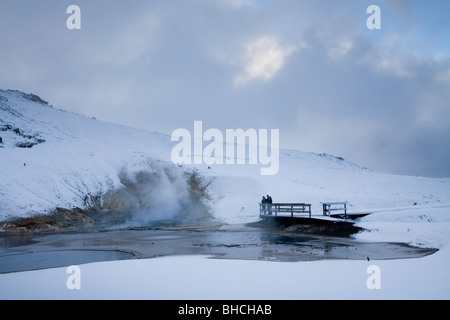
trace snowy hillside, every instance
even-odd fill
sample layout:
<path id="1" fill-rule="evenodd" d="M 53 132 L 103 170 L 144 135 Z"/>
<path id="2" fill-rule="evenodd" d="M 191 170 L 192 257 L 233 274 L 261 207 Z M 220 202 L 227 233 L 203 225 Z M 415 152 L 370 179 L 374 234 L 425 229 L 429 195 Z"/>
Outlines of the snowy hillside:
<path id="1" fill-rule="evenodd" d="M 84 207 L 97 196 L 121 186 L 119 175 L 122 169 L 135 167 L 151 158 L 158 159 L 158 155 L 171 146 L 166 143 L 167 137 L 162 135 L 110 124 L 56 109 L 42 101 L 17 91 L 0 91 L 0 132 L 4 147 L 0 149 L 1 159 L 0 174 L 2 178 L 0 185 L 1 198 L 0 203 L 0 219 L 52 211 L 56 207 Z"/>
<path id="2" fill-rule="evenodd" d="M 52 212 L 56 207 L 69 208 L 83 208 L 103 204 L 107 196 L 132 185 L 135 190 L 139 189 L 140 177 L 151 177 L 151 184 L 146 180 L 144 193 L 137 199 L 135 194 L 126 194 L 125 208 L 140 211 L 140 217 L 144 222 L 155 218 L 170 218 L 186 208 L 184 201 L 193 187 L 186 181 L 184 173 L 196 169 L 207 186 L 208 204 L 214 217 L 226 223 L 237 223 L 255 221 L 258 217 L 258 204 L 262 195 L 270 194 L 276 202 L 304 202 L 312 204 L 313 213 L 320 214 L 322 201 L 347 201 L 351 204 L 350 211 L 369 211 L 375 213 L 359 221 L 359 225 L 370 230 L 358 236 L 364 239 L 380 238 L 384 240 L 401 241 L 427 246 L 439 246 L 450 242 L 447 230 L 450 230 L 450 179 L 436 179 L 390 175 L 376 172 L 327 154 L 316 154 L 292 150 L 280 150 L 280 172 L 274 176 L 260 176 L 258 167 L 250 165 L 177 166 L 171 162 L 170 157 L 174 143 L 166 135 L 103 122 L 54 108 L 37 96 L 16 91 L 0 90 L 0 186 L 0 220 Z"/>

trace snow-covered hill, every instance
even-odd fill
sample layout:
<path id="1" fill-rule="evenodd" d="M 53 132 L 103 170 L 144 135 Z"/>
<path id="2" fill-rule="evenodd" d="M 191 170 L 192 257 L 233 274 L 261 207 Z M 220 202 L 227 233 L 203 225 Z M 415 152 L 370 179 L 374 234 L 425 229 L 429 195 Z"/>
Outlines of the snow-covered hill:
<path id="1" fill-rule="evenodd" d="M 150 159 L 157 160 L 170 147 L 165 136 L 158 134 L 106 123 L 53 108 L 39 98 L 16 91 L 0 91 L 0 135 L 3 141 L 3 146 L 0 150 L 1 165 L 0 170 L 1 179 L 0 188 L 0 219 L 50 212 L 56 207 L 85 207 L 98 196 L 122 186 L 119 175 L 124 169 L 133 170 Z"/>
<path id="2" fill-rule="evenodd" d="M 57 109 L 35 95 L 9 90 L 0 90 L 0 191 L 0 220 L 53 212 L 56 207 L 71 208 L 84 208 L 95 205 L 111 204 L 110 194 L 117 194 L 118 190 L 145 188 L 140 194 L 124 193 L 120 199 L 124 208 L 139 211 L 139 220 L 146 221 L 157 218 L 170 218 L 182 211 L 188 206 L 185 201 L 193 187 L 186 179 L 186 172 L 197 172 L 207 187 L 208 196 L 201 200 L 207 202 L 214 217 L 228 223 L 238 223 L 258 220 L 258 203 L 263 195 L 270 194 L 275 202 L 304 202 L 312 204 L 313 213 L 320 214 L 321 202 L 332 201 L 349 201 L 351 211 L 370 211 L 375 213 L 361 220 L 360 225 L 370 230 L 358 236 L 367 239 L 381 238 L 385 240 L 402 241 L 428 246 L 439 246 L 450 241 L 450 179 L 436 179 L 406 176 L 398 176 L 375 172 L 331 155 L 310 153 L 293 150 L 280 150 L 280 172 L 274 176 L 260 176 L 258 166 L 247 165 L 177 166 L 171 162 L 171 151 L 174 145 L 169 136 L 157 133 L 104 122 Z"/>

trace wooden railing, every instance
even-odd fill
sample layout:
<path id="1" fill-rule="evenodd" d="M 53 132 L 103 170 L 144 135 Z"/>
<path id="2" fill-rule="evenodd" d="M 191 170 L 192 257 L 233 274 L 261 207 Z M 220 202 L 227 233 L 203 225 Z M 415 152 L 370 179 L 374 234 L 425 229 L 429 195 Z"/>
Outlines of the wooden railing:
<path id="1" fill-rule="evenodd" d="M 347 218 L 347 202 L 330 202 L 326 203 L 322 203 L 323 207 L 323 215 L 325 216 L 329 216 L 331 215 L 333 211 L 340 211 L 340 213 L 344 215 L 345 218 Z"/>
<path id="2" fill-rule="evenodd" d="M 308 215 L 311 219 L 311 204 L 299 203 L 274 203 L 270 204 L 264 203 L 260 203 L 260 217 L 268 217 L 287 216 L 294 217 L 300 215 Z"/>

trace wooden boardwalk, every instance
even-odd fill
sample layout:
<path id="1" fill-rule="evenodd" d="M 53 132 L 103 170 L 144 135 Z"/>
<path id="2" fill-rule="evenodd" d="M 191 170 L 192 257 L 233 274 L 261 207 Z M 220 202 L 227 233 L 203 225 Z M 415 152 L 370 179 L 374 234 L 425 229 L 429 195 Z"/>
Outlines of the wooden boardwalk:
<path id="1" fill-rule="evenodd" d="M 260 203 L 260 218 L 265 219 L 287 220 L 289 218 L 290 221 L 297 220 L 314 220 L 326 222 L 333 222 L 344 221 L 348 219 L 356 219 L 370 214 L 370 212 L 352 213 L 347 212 L 347 202 L 334 202 L 332 203 L 323 203 L 323 215 L 312 215 L 311 210 L 311 204 L 301 203 L 280 203 L 264 204 Z"/>
<path id="2" fill-rule="evenodd" d="M 335 214 L 329 215 L 328 212 L 324 215 L 312 215 L 311 208 L 311 204 L 301 203 L 284 203 L 260 204 L 260 216 L 263 224 L 272 227 L 284 229 L 295 225 L 294 230 L 304 233 L 318 234 L 328 236 L 345 237 L 360 232 L 362 229 L 349 220 L 355 219 L 352 214 L 345 211 L 343 216 L 335 216 Z M 364 212 L 357 215 L 366 215 Z M 343 214 L 341 212 L 337 214 Z"/>

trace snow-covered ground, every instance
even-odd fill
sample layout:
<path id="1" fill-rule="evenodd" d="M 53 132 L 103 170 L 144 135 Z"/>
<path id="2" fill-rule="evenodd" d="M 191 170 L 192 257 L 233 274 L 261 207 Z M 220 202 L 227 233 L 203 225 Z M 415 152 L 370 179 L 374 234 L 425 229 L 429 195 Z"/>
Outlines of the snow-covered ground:
<path id="1" fill-rule="evenodd" d="M 67 273 L 67 268 L 61 268 L 4 275 L 0 275 L 0 298 L 5 299 L 175 299 L 225 299 L 265 300 L 314 299 L 449 299 L 450 285 L 448 273 L 449 249 L 447 248 L 432 256 L 410 260 L 362 261 L 328 260 L 324 261 L 292 263 L 280 262 L 248 261 L 210 259 L 202 256 L 178 256 L 144 260 L 108 262 L 87 264 L 80 267 L 80 289 L 68 289 L 67 282 L 72 283 L 70 277 L 73 273 Z M 379 288 L 371 289 L 372 272 L 369 266 L 378 266 L 380 271 Z"/>
<path id="2" fill-rule="evenodd" d="M 450 277 L 447 273 L 450 260 L 450 178 L 438 179 L 391 175 L 373 171 L 330 155 L 309 153 L 295 150 L 280 150 L 280 172 L 274 176 L 261 176 L 257 165 L 205 165 L 185 167 L 179 170 L 196 170 L 211 183 L 208 188 L 210 206 L 214 216 L 226 223 L 243 223 L 257 220 L 259 202 L 262 195 L 270 194 L 275 202 L 304 202 L 312 204 L 313 214 L 321 214 L 321 202 L 336 201 L 348 201 L 352 212 L 370 211 L 374 213 L 362 219 L 358 225 L 369 230 L 357 235 L 359 240 L 404 242 L 415 245 L 441 249 L 435 254 L 426 258 L 389 261 L 323 261 L 294 263 L 216 260 L 205 257 L 171 257 L 155 259 L 96 263 L 81 266 L 82 290 L 68 290 L 66 284 L 68 276 L 64 268 L 0 275 L 0 298 L 201 298 L 248 299 L 349 298 L 450 298 Z M 155 171 L 176 167 L 170 160 L 173 144 L 167 135 L 107 123 L 57 109 L 34 97 L 20 92 L 0 90 L 0 136 L 3 140 L 0 150 L 0 220 L 53 211 L 57 207 L 84 207 L 96 198 L 123 187 L 121 176 L 124 172 Z M 167 179 L 157 198 L 165 199 L 182 195 L 181 187 L 177 180 Z M 381 289 L 368 290 L 366 283 L 370 275 L 366 272 L 369 265 L 378 265 L 381 271 Z M 264 276 L 275 272 L 281 276 L 270 278 Z"/>

